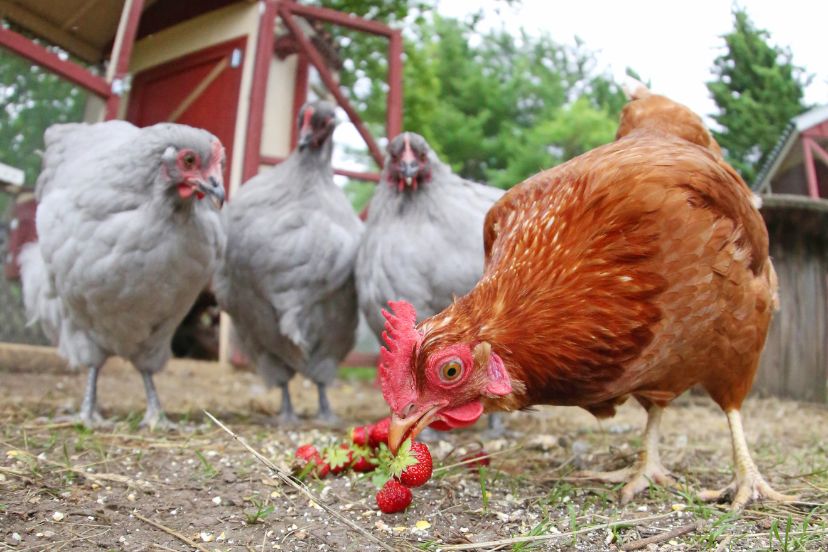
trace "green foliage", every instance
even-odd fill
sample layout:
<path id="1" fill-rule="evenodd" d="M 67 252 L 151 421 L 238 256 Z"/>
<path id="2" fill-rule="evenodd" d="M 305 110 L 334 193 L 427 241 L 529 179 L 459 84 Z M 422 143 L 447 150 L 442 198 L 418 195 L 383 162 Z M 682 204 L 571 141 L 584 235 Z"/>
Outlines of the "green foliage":
<path id="1" fill-rule="evenodd" d="M 724 36 L 725 52 L 715 60 L 713 71 L 715 79 L 706 84 L 718 108 L 718 112 L 713 117 L 722 129 L 713 134 L 725 151 L 728 161 L 740 172 L 747 182 L 752 182 L 791 118 L 807 109 L 803 102 L 803 89 L 808 82 L 801 69 L 793 65 L 791 51 L 768 44 L 770 36 L 767 31 L 756 28 L 743 9 L 736 8 L 733 12 L 733 30 Z"/>
<path id="2" fill-rule="evenodd" d="M 624 103 L 623 94 L 607 76 L 594 74 L 594 56 L 579 43 L 572 47 L 558 45 L 547 34 L 536 37 L 523 33 L 515 37 L 503 31 L 477 33 L 474 20 L 466 22 L 435 16 L 418 27 L 416 39 L 406 43 L 405 95 L 406 107 L 404 127 L 423 135 L 437 152 L 463 176 L 508 188 L 541 169 L 547 168 L 613 138 L 617 117 Z M 569 132 L 559 126 L 574 123 L 578 130 Z M 562 138 L 569 140 L 566 145 L 556 142 Z M 587 135 L 580 134 L 584 128 L 590 129 Z"/>
<path id="3" fill-rule="evenodd" d="M 43 149 L 43 133 L 50 124 L 78 121 L 82 119 L 87 93 L 81 89 L 32 63 L 0 47 L 0 125 L 0 161 L 24 170 L 26 177 L 26 185 L 32 186 L 40 170 L 41 160 L 37 152 Z"/>

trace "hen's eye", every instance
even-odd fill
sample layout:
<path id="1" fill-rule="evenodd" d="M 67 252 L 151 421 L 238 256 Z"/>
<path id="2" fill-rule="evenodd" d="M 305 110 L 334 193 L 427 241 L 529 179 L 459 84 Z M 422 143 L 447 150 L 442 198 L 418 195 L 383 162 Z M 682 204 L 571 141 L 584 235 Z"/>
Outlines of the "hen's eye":
<path id="1" fill-rule="evenodd" d="M 190 152 L 187 152 L 183 157 L 183 163 L 187 169 L 188 169 L 192 168 L 195 164 L 196 159 L 194 153 Z"/>
<path id="2" fill-rule="evenodd" d="M 442 365 L 440 371 L 440 376 L 443 381 L 450 382 L 456 381 L 461 376 L 463 368 L 462 363 L 456 359 L 452 359 Z"/>

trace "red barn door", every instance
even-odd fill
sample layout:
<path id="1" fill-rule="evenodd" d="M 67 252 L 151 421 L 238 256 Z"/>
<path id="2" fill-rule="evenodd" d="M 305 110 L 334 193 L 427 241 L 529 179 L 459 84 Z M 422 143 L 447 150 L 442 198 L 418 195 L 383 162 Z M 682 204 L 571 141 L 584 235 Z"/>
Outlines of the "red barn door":
<path id="1" fill-rule="evenodd" d="M 138 73 L 134 78 L 130 95 L 127 120 L 138 126 L 147 126 L 160 122 L 174 122 L 206 129 L 218 137 L 226 148 L 227 160 L 225 172 L 225 187 L 229 189 L 229 170 L 233 157 L 236 117 L 239 98 L 243 58 L 246 38 L 239 38 L 204 49 Z"/>

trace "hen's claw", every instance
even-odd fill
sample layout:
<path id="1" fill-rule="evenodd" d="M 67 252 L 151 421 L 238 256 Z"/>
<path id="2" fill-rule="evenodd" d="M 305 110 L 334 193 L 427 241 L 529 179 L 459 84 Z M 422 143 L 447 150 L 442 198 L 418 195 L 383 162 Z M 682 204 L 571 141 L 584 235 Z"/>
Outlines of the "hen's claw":
<path id="1" fill-rule="evenodd" d="M 666 469 L 659 462 L 646 460 L 635 466 L 607 472 L 599 472 L 587 471 L 575 473 L 575 477 L 602 481 L 609 483 L 626 483 L 621 491 L 621 504 L 628 504 L 635 495 L 648 488 L 654 483 L 664 487 L 673 487 L 676 482 Z"/>
<path id="2" fill-rule="evenodd" d="M 776 491 L 758 474 L 754 474 L 740 481 L 735 480 L 725 487 L 719 490 L 704 490 L 699 493 L 700 500 L 707 502 L 722 502 L 732 497 L 731 511 L 740 511 L 749 503 L 756 500 L 768 500 L 780 502 L 789 502 L 797 500 L 797 496 L 783 494 Z"/>

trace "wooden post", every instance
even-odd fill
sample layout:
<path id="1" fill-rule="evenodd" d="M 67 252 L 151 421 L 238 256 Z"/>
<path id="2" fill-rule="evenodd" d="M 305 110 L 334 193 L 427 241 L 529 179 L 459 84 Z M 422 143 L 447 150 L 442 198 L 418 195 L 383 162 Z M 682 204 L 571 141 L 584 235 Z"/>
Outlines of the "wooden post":
<path id="1" fill-rule="evenodd" d="M 110 57 L 110 63 L 107 73 L 107 80 L 111 88 L 111 93 L 106 103 L 105 120 L 109 120 L 118 118 L 121 97 L 125 91 L 123 83 L 128 74 L 129 64 L 141 14 L 143 8 L 144 0 L 126 0 L 124 5 L 120 22 Z"/>

